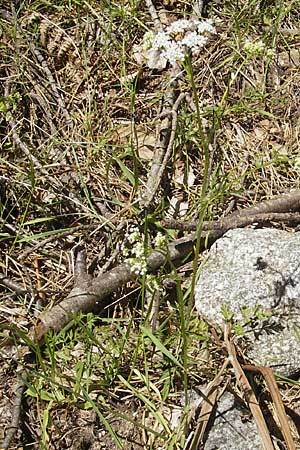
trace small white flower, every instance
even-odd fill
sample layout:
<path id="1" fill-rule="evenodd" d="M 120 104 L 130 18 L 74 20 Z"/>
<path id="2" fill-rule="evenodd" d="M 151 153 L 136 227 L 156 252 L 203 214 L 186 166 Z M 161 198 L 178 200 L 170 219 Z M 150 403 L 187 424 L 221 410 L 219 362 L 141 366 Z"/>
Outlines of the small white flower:
<path id="1" fill-rule="evenodd" d="M 143 257 L 138 260 L 134 258 L 127 258 L 125 261 L 125 262 L 131 271 L 137 275 L 142 276 L 146 274 L 147 270 L 147 262 L 145 257 Z"/>
<path id="2" fill-rule="evenodd" d="M 136 227 L 130 227 L 125 235 L 126 240 L 131 244 L 135 243 L 136 242 L 140 239 L 140 235 L 141 236 L 138 228 Z"/>
<path id="3" fill-rule="evenodd" d="M 154 240 L 154 243 L 155 247 L 162 248 L 166 246 L 168 241 L 168 240 L 167 236 L 164 235 L 160 232 L 158 232 Z"/>
<path id="4" fill-rule="evenodd" d="M 190 49 L 194 52 L 198 50 L 204 46 L 207 42 L 208 38 L 202 35 L 200 35 L 196 32 L 195 31 L 191 32 L 191 31 L 187 33 L 186 33 L 185 37 L 182 39 L 181 43 L 185 46 Z"/>
<path id="5" fill-rule="evenodd" d="M 244 48 L 248 56 L 260 56 L 263 52 L 265 49 L 265 45 L 263 41 L 259 40 L 253 42 L 248 39 L 246 39 L 244 43 Z"/>
<path id="6" fill-rule="evenodd" d="M 127 247 L 123 244 L 121 248 L 122 252 L 122 253 L 125 257 L 129 256 L 130 252 L 129 248 Z"/>
<path id="7" fill-rule="evenodd" d="M 169 36 L 164 32 L 158 32 L 155 37 L 152 43 L 152 48 L 155 50 L 165 49 L 170 44 L 171 40 Z"/>
<path id="8" fill-rule="evenodd" d="M 191 49 L 194 54 L 207 44 L 208 40 L 207 34 L 212 34 L 217 32 L 211 20 L 200 21 L 195 19 L 181 19 L 174 22 L 166 28 L 166 31 L 161 31 L 155 34 L 151 32 L 144 35 L 142 47 L 143 51 L 143 55 L 147 62 L 149 68 L 163 70 L 169 63 L 174 66 L 175 64 L 184 60 L 186 52 Z"/>
<path id="9" fill-rule="evenodd" d="M 143 243 L 136 243 L 134 247 L 131 249 L 131 253 L 137 257 L 138 258 L 144 256 L 145 252 Z"/>
<path id="10" fill-rule="evenodd" d="M 178 43 L 174 41 L 170 41 L 170 42 L 167 48 L 163 51 L 162 56 L 165 58 L 169 61 L 171 65 L 175 65 L 178 62 L 182 62 L 184 59 L 185 55 L 185 51 L 183 47 Z"/>
<path id="11" fill-rule="evenodd" d="M 216 33 L 216 29 L 213 25 L 213 21 L 211 19 L 207 19 L 209 20 L 201 21 L 199 24 L 197 30 L 198 28 L 198 33 L 203 33 L 207 32 L 208 33 L 214 34 Z"/>
<path id="12" fill-rule="evenodd" d="M 194 25 L 194 21 L 191 20 L 191 21 L 184 19 L 180 19 L 176 21 L 175 21 L 170 25 L 168 26 L 167 31 L 168 34 L 174 34 L 183 32 L 189 29 Z"/>

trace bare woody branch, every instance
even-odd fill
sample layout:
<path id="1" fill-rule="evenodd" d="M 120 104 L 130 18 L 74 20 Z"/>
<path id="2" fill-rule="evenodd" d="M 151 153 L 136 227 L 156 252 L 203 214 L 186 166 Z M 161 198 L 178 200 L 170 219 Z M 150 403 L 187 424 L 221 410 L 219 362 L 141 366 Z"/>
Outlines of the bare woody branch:
<path id="1" fill-rule="evenodd" d="M 59 331 L 80 312 L 86 313 L 94 310 L 103 308 L 104 299 L 128 282 L 137 279 L 137 275 L 131 271 L 129 267 L 125 264 L 121 264 L 111 270 L 92 279 L 86 275 L 82 265 L 82 255 L 80 255 L 81 260 L 81 264 L 77 279 L 75 280 L 74 287 L 68 296 L 57 305 L 50 310 L 41 315 L 31 337 L 37 342 L 41 343 L 46 332 L 51 329 L 55 331 Z M 169 245 L 166 252 L 155 251 L 148 257 L 147 262 L 149 271 L 154 271 L 171 262 L 175 263 L 190 254 L 193 250 L 196 239 L 195 233 L 191 233 L 183 238 L 176 240 Z M 261 205 L 262 211 L 272 207 L 275 209 L 279 208 L 283 211 L 284 206 L 289 210 L 295 210 L 299 207 L 300 191 L 268 201 L 256 206 L 255 211 L 259 211 Z M 234 213 L 226 218 L 227 222 L 227 227 L 212 229 L 202 232 L 200 246 L 200 250 L 208 248 L 230 228 L 236 228 L 236 215 Z M 253 212 L 253 208 L 246 208 L 243 212 L 247 218 L 249 209 Z M 239 214 L 239 219 L 242 220 L 242 210 Z"/>
<path id="2" fill-rule="evenodd" d="M 145 0 L 145 2 L 152 20 L 154 24 L 156 31 L 163 31 L 163 27 L 160 20 L 152 0 Z"/>
<path id="3" fill-rule="evenodd" d="M 214 221 L 207 221 L 203 222 L 202 231 L 214 230 L 224 230 L 224 232 L 230 229 L 243 227 L 251 225 L 264 225 L 272 223 L 282 223 L 290 225 L 294 225 L 300 223 L 300 213 L 263 213 L 259 214 L 249 215 L 248 214 L 230 217 L 231 215 L 220 220 Z M 174 229 L 185 231 L 195 231 L 197 228 L 197 221 L 189 222 L 180 221 L 175 219 L 166 219 L 161 222 L 164 227 Z"/>
<path id="4" fill-rule="evenodd" d="M 28 291 L 28 290 L 23 288 L 20 284 L 12 280 L 6 276 L 2 274 L 0 276 L 0 285 L 2 285 L 15 292 L 16 294 L 20 295 L 24 295 L 29 292 Z"/>
<path id="5" fill-rule="evenodd" d="M 168 162 L 171 154 L 175 137 L 177 124 L 177 112 L 181 102 L 185 96 L 184 94 L 178 97 L 176 92 L 178 85 L 178 81 L 181 71 L 179 67 L 175 66 L 168 71 L 169 79 L 163 101 L 162 111 L 159 115 L 159 122 L 157 128 L 157 140 L 155 146 L 155 151 L 145 188 L 140 201 L 141 207 L 148 208 L 152 203 L 159 187 Z"/>
<path id="6" fill-rule="evenodd" d="M 41 343 L 46 332 L 51 329 L 58 332 L 65 325 L 75 317 L 77 313 L 81 312 L 86 313 L 94 310 L 103 308 L 104 303 L 104 299 L 128 282 L 137 279 L 137 275 L 131 271 L 129 266 L 122 264 L 103 274 L 91 280 L 83 271 L 82 264 L 83 255 L 80 255 L 80 268 L 76 268 L 79 277 L 75 280 L 74 287 L 68 296 L 57 305 L 50 310 L 41 315 L 31 337 L 37 342 Z M 176 241 L 168 247 L 168 251 L 165 254 L 156 250 L 148 257 L 147 262 L 149 271 L 154 271 L 170 261 L 175 261 L 181 259 L 184 255 L 188 255 L 192 250 L 194 242 L 193 236 Z"/>
<path id="7" fill-rule="evenodd" d="M 288 223 L 294 223 L 299 221 L 300 214 L 296 214 L 295 212 L 300 212 L 300 190 L 295 190 L 272 199 L 261 202 L 254 206 L 235 211 L 228 216 L 217 221 L 208 222 L 204 222 L 202 228 L 203 230 L 216 229 L 224 229 L 224 230 L 241 227 L 257 223 L 281 222 Z M 192 231 L 197 229 L 197 222 L 182 222 L 171 219 L 166 219 L 161 223 L 168 228 L 180 229 L 181 230 Z"/>
<path id="8" fill-rule="evenodd" d="M 22 370 L 18 377 L 18 379 L 15 391 L 15 397 L 11 413 L 11 421 L 9 426 L 6 430 L 5 437 L 0 445 L 1 450 L 6 450 L 9 448 L 18 428 L 20 417 L 22 406 L 22 398 L 24 390 L 26 385 L 27 379 L 27 375 L 26 371 Z"/>

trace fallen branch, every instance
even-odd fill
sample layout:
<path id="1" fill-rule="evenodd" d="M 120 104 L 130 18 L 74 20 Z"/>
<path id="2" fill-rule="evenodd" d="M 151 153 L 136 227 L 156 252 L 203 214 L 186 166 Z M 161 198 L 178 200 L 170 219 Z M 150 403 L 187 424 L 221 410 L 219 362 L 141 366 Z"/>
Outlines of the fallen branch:
<path id="1" fill-rule="evenodd" d="M 23 288 L 20 284 L 12 280 L 6 276 L 2 274 L 0 276 L 0 285 L 2 285 L 6 287 L 15 292 L 19 295 L 24 295 L 28 293 L 28 290 Z"/>
<path id="2" fill-rule="evenodd" d="M 77 256 L 74 287 L 66 298 L 56 305 L 50 310 L 43 313 L 39 318 L 38 322 L 33 331 L 32 336 L 35 342 L 42 343 L 45 333 L 49 330 L 59 331 L 80 312 L 86 313 L 96 309 L 100 309 L 104 299 L 128 282 L 137 279 L 138 275 L 132 271 L 128 265 L 122 264 L 103 274 L 93 279 L 86 273 L 84 252 L 79 252 Z M 186 238 L 180 239 L 169 245 L 165 254 L 159 251 L 154 251 L 147 259 L 147 263 L 149 271 L 154 271 L 170 261 L 174 262 L 189 254 L 192 251 L 194 243 L 194 236 L 191 235 Z"/>
<path id="3" fill-rule="evenodd" d="M 152 202 L 157 191 L 160 185 L 168 163 L 171 156 L 173 150 L 173 146 L 176 134 L 177 128 L 177 120 L 178 116 L 177 112 L 179 107 L 186 95 L 185 93 L 181 93 L 176 100 L 172 108 L 168 113 L 171 117 L 171 121 L 170 134 L 167 147 L 161 164 L 157 171 L 157 173 L 153 173 L 153 180 L 151 196 L 149 197 L 149 201 Z"/>
<path id="4" fill-rule="evenodd" d="M 295 213 L 296 211 L 300 212 L 300 190 L 296 190 L 290 193 L 286 193 L 272 199 L 261 202 L 254 206 L 235 211 L 228 216 L 217 221 L 208 221 L 203 223 L 202 230 L 224 230 L 224 232 L 230 229 L 246 226 L 255 223 L 282 222 L 286 223 L 293 222 L 293 223 L 298 222 L 300 215 Z M 168 228 L 171 228 L 183 230 L 196 230 L 198 222 L 183 222 L 172 219 L 166 219 L 162 221 L 162 225 Z"/>
<path id="5" fill-rule="evenodd" d="M 275 212 L 279 213 L 286 212 L 300 211 L 300 190 L 294 190 L 293 192 L 287 193 L 275 198 L 261 202 L 254 206 L 247 208 L 248 215 L 253 215 L 258 214 Z M 238 210 L 231 214 L 231 217 L 237 217 L 243 214 L 244 209 Z"/>
<path id="6" fill-rule="evenodd" d="M 55 331 L 59 331 L 80 312 L 86 313 L 103 307 L 103 300 L 125 284 L 131 281 L 136 280 L 138 276 L 125 264 L 120 265 L 105 273 L 93 278 L 87 275 L 85 271 L 81 270 L 75 278 L 75 284 L 69 295 L 50 310 L 45 312 L 40 316 L 37 324 L 33 332 L 33 338 L 36 342 L 41 343 L 46 332 L 51 329 Z M 154 251 L 147 259 L 148 270 L 151 272 L 158 269 L 169 262 L 174 263 L 183 259 L 192 252 L 196 240 L 195 233 L 191 233 L 183 238 L 176 240 L 169 245 L 165 253 L 158 251 Z M 235 213 L 222 220 L 227 225 L 222 228 L 210 229 L 202 232 L 200 246 L 200 250 L 207 249 L 229 229 L 236 228 L 237 220 Z M 300 191 L 296 191 L 295 193 L 286 195 L 276 199 L 268 201 L 267 204 L 275 208 L 285 206 L 292 210 L 300 209 L 299 205 L 300 197 Z M 247 208 L 239 213 L 239 220 L 243 220 L 243 211 L 246 219 L 249 210 L 254 208 Z M 259 212 L 260 206 L 265 209 L 264 202 L 254 209 Z M 82 258 L 82 254 L 79 252 L 78 257 Z"/>
<path id="7" fill-rule="evenodd" d="M 160 20 L 152 0 L 145 0 L 145 2 L 152 20 L 154 24 L 156 31 L 163 31 L 163 27 Z"/>
<path id="8" fill-rule="evenodd" d="M 153 156 L 152 163 L 148 176 L 147 182 L 141 197 L 140 203 L 142 207 L 147 209 L 153 201 L 160 184 L 173 148 L 177 124 L 177 111 L 179 106 L 185 95 L 181 95 L 177 98 L 176 92 L 178 85 L 178 79 L 181 72 L 180 67 L 174 66 L 169 71 L 169 83 L 164 96 L 162 110 L 159 116 L 160 121 L 157 127 L 157 135 L 158 137 L 155 144 L 155 152 Z"/>
<path id="9" fill-rule="evenodd" d="M 18 428 L 20 417 L 22 405 L 22 396 L 26 385 L 27 379 L 27 373 L 23 370 L 18 377 L 17 385 L 15 391 L 15 397 L 13 405 L 11 412 L 11 420 L 10 424 L 6 430 L 5 437 L 0 445 L 0 450 L 7 450 L 10 446 L 10 444 L 15 435 Z"/>
<path id="10" fill-rule="evenodd" d="M 233 214 L 220 220 L 214 221 L 204 221 L 202 227 L 203 231 L 214 230 L 223 230 L 224 232 L 230 229 L 243 227 L 256 224 L 261 225 L 269 224 L 273 222 L 288 224 L 290 225 L 300 223 L 300 213 L 279 213 L 275 212 L 265 213 L 249 214 L 247 209 L 243 216 L 241 212 L 237 215 Z M 167 228 L 185 231 L 195 231 L 197 228 L 197 221 L 189 222 L 180 221 L 175 219 L 166 219 L 161 222 L 161 225 Z"/>

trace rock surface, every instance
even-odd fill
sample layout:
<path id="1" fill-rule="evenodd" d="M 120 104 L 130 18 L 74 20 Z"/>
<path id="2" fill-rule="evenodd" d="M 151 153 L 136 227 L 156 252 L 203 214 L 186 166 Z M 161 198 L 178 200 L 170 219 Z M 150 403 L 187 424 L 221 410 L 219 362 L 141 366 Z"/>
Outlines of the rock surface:
<path id="1" fill-rule="evenodd" d="M 215 420 L 205 443 L 205 450 L 262 450 L 262 445 L 255 423 L 251 420 L 246 420 L 250 413 L 247 409 L 236 403 L 233 395 L 227 392 L 221 397 L 219 402 Z"/>
<path id="2" fill-rule="evenodd" d="M 266 365 L 273 368 L 275 372 L 288 376 L 294 375 L 300 371 L 300 354 L 299 350 L 300 322 L 300 233 L 294 233 L 273 229 L 236 229 L 228 232 L 212 246 L 199 278 L 196 289 L 195 298 L 196 307 L 199 313 L 218 325 L 224 324 L 224 316 L 222 312 L 222 306 L 226 308 L 227 314 L 232 313 L 235 320 L 244 325 L 245 337 L 251 344 L 248 355 L 260 365 Z"/>
<path id="3" fill-rule="evenodd" d="M 228 232 L 212 246 L 202 270 L 196 287 L 195 298 L 196 307 L 200 314 L 221 327 L 224 323 L 226 315 L 244 328 L 244 337 L 249 343 L 248 355 L 258 364 L 272 367 L 274 371 L 287 376 L 300 375 L 300 354 L 299 350 L 300 332 L 300 234 L 271 229 L 236 229 Z M 242 417 L 241 406 L 236 403 L 232 394 L 225 393 L 218 403 L 217 413 L 204 446 L 205 450 L 257 450 L 262 448 L 255 424 L 251 416 Z"/>

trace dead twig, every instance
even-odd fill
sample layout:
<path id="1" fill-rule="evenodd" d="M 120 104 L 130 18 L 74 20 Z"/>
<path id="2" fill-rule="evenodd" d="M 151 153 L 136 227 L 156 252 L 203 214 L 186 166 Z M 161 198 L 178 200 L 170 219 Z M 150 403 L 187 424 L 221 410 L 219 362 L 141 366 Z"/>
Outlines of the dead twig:
<path id="1" fill-rule="evenodd" d="M 23 288 L 20 284 L 12 280 L 6 276 L 2 274 L 0 276 L 0 284 L 6 287 L 15 292 L 19 295 L 24 295 L 28 293 L 28 290 Z"/>
<path id="2" fill-rule="evenodd" d="M 156 10 L 152 0 L 145 0 L 145 2 L 152 20 L 154 24 L 156 31 L 163 31 L 163 27 Z"/>
<path id="3" fill-rule="evenodd" d="M 292 223 L 299 223 L 300 217 L 300 190 L 295 190 L 272 199 L 261 202 L 254 206 L 245 208 L 235 211 L 226 217 L 217 221 L 208 221 L 203 223 L 202 230 L 223 230 L 224 232 L 230 229 L 242 227 L 256 223 L 260 224 L 273 222 Z M 183 222 L 173 219 L 166 219 L 161 222 L 164 227 L 189 231 L 196 230 L 198 222 Z"/>
<path id="4" fill-rule="evenodd" d="M 116 259 L 120 252 L 120 249 L 118 248 L 116 248 L 112 253 L 110 257 L 109 257 L 105 263 L 100 269 L 99 274 L 105 273 L 112 265 L 113 263 Z"/>
<path id="5" fill-rule="evenodd" d="M 19 260 L 23 259 L 32 253 L 50 243 L 62 238 L 66 237 L 79 231 L 89 230 L 93 230 L 98 228 L 101 226 L 98 224 L 91 224 L 87 225 L 81 225 L 69 228 L 68 230 L 61 232 L 57 232 L 59 233 L 48 237 L 37 243 L 37 244 L 30 248 L 25 249 L 25 250 L 17 256 Z"/>
<path id="6" fill-rule="evenodd" d="M 169 72 L 170 78 L 174 80 L 170 82 L 165 94 L 163 102 L 163 107 L 162 111 L 159 115 L 160 120 L 157 132 L 158 138 L 155 147 L 156 149 L 153 158 L 146 185 L 140 201 L 141 207 L 149 208 L 154 198 L 159 187 L 173 148 L 177 125 L 177 111 L 182 101 L 185 97 L 184 93 L 180 94 L 177 98 L 176 91 L 178 83 L 178 78 L 180 71 L 178 67 L 173 67 Z"/>
<path id="7" fill-rule="evenodd" d="M 13 439 L 18 428 L 20 417 L 22 406 L 22 396 L 26 385 L 27 379 L 27 375 L 26 371 L 22 370 L 18 377 L 18 379 L 15 391 L 15 397 L 11 413 L 11 421 L 9 426 L 6 430 L 5 437 L 3 441 L 0 445 L 0 450 L 7 450 L 10 446 L 10 444 Z"/>
<path id="8" fill-rule="evenodd" d="M 76 257 L 76 262 L 74 270 L 75 283 L 74 284 L 75 286 L 79 286 L 82 282 L 90 279 L 90 276 L 88 275 L 86 261 L 86 254 L 84 250 L 79 250 Z"/>
<path id="9" fill-rule="evenodd" d="M 107 225 L 112 227 L 115 222 L 116 222 L 118 217 L 121 214 L 119 213 L 113 215 L 108 218 L 105 217 L 103 221 L 97 224 L 92 224 L 80 225 L 72 227 L 55 235 L 50 236 L 39 242 L 32 247 L 26 249 L 17 256 L 19 260 L 23 259 L 39 249 L 50 243 L 54 241 L 71 235 L 80 231 L 89 230 L 94 231 L 92 232 L 98 231 L 103 228 Z M 120 225 L 124 226 L 122 222 L 116 229 L 120 229 Z M 101 272 L 106 271 L 103 268 L 102 268 Z M 103 215 L 101 211 L 102 217 Z"/>
<path id="10" fill-rule="evenodd" d="M 300 213 L 281 213 L 271 212 L 269 213 L 249 214 L 247 209 L 238 215 L 232 214 L 224 218 L 217 221 L 204 221 L 202 227 L 203 231 L 214 230 L 222 230 L 226 231 L 230 229 L 243 227 L 255 224 L 260 225 L 269 224 L 273 222 L 288 224 L 296 224 L 300 222 Z M 197 228 L 197 221 L 189 222 L 180 221 L 175 219 L 166 219 L 161 222 L 164 227 L 174 229 L 185 231 L 195 231 Z"/>
<path id="11" fill-rule="evenodd" d="M 20 148 L 20 149 L 27 157 L 32 162 L 33 166 L 41 170 L 41 171 L 45 176 L 45 171 L 40 163 L 37 158 L 33 155 L 32 154 L 28 148 L 21 140 L 16 130 L 17 128 L 16 122 L 14 121 L 12 117 L 10 117 L 8 122 L 10 126 L 13 140 L 16 146 Z M 47 175 L 49 176 L 48 172 Z"/>
<path id="12" fill-rule="evenodd" d="M 56 100 L 58 105 L 62 112 L 66 120 L 68 126 L 72 126 L 72 120 L 68 111 L 61 96 L 59 94 L 57 86 L 53 76 L 50 69 L 49 68 L 45 59 L 42 54 L 30 40 L 29 41 L 29 47 L 31 51 L 35 56 L 40 64 L 40 66 L 46 75 L 49 82 L 50 87 Z"/>
<path id="13" fill-rule="evenodd" d="M 151 327 L 151 331 L 154 333 L 157 329 L 159 324 L 158 319 L 159 312 L 161 300 L 161 295 L 162 295 L 161 291 L 158 289 L 152 294 L 147 293 L 146 296 L 148 305 L 147 306 L 147 314 L 149 322 Z"/>
<path id="14" fill-rule="evenodd" d="M 228 357 L 223 364 L 221 369 L 214 379 L 208 385 L 205 389 L 204 394 L 209 398 L 210 402 L 204 400 L 199 414 L 198 423 L 194 432 L 190 445 L 188 446 L 188 450 L 197 450 L 203 442 L 203 440 L 211 415 L 213 412 L 215 405 L 217 405 L 218 400 L 223 394 L 226 388 L 226 384 L 221 390 L 220 387 L 224 379 L 224 374 L 225 370 L 230 362 Z"/>
<path id="15" fill-rule="evenodd" d="M 16 146 L 20 148 L 23 153 L 31 160 L 34 167 L 40 170 L 40 171 L 48 181 L 54 193 L 59 197 L 63 197 L 67 206 L 71 212 L 77 212 L 78 208 L 85 212 L 89 211 L 87 207 L 84 206 L 76 196 L 68 191 L 61 183 L 51 176 L 34 155 L 33 156 L 26 144 L 20 139 L 16 130 L 16 124 L 11 116 L 8 122 L 11 128 L 12 136 L 13 140 Z"/>
<path id="16" fill-rule="evenodd" d="M 103 309 L 103 300 L 126 283 L 133 280 L 137 279 L 137 274 L 131 271 L 130 267 L 125 264 L 121 264 L 111 270 L 92 279 L 82 270 L 82 256 L 80 253 L 80 270 L 76 271 L 74 287 L 66 298 L 52 308 L 41 315 L 36 326 L 33 331 L 32 338 L 37 342 L 41 343 L 46 332 L 51 329 L 57 332 L 80 312 L 86 313 L 98 309 Z M 190 235 L 183 239 L 180 239 L 169 245 L 166 254 L 159 251 L 154 251 L 147 259 L 147 263 L 149 271 L 154 271 L 171 261 L 179 260 L 183 257 L 188 255 L 192 251 L 194 243 L 194 235 Z"/>
<path id="17" fill-rule="evenodd" d="M 194 13 L 198 16 L 201 16 L 202 14 L 204 4 L 204 0 L 196 0 L 194 3 L 192 8 Z"/>
<path id="18" fill-rule="evenodd" d="M 51 113 L 49 110 L 48 105 L 45 99 L 40 94 L 31 92 L 33 93 L 30 93 L 29 96 L 39 104 L 41 109 L 43 110 L 47 121 L 50 127 L 51 135 L 53 136 L 57 135 L 58 132 L 53 120 Z M 35 86 L 34 82 L 31 77 L 29 73 L 27 76 L 30 80 L 34 86 Z"/>
<path id="19" fill-rule="evenodd" d="M 152 201 L 156 192 L 158 188 L 161 183 L 162 178 L 166 169 L 167 164 L 170 158 L 173 148 L 177 127 L 177 122 L 178 116 L 177 112 L 179 107 L 186 95 L 185 93 L 181 93 L 178 97 L 173 106 L 169 114 L 172 116 L 171 127 L 171 131 L 166 151 L 161 165 L 159 168 L 153 189 L 152 195 L 150 199 L 148 199 Z"/>
<path id="20" fill-rule="evenodd" d="M 270 212 L 276 213 L 287 212 L 300 211 L 300 190 L 296 190 L 286 193 L 278 197 L 258 203 L 258 204 L 248 208 L 247 209 L 248 214 L 251 215 L 266 213 L 272 213 Z M 236 210 L 231 216 L 237 217 L 238 216 L 243 215 L 244 208 L 240 210 Z"/>

